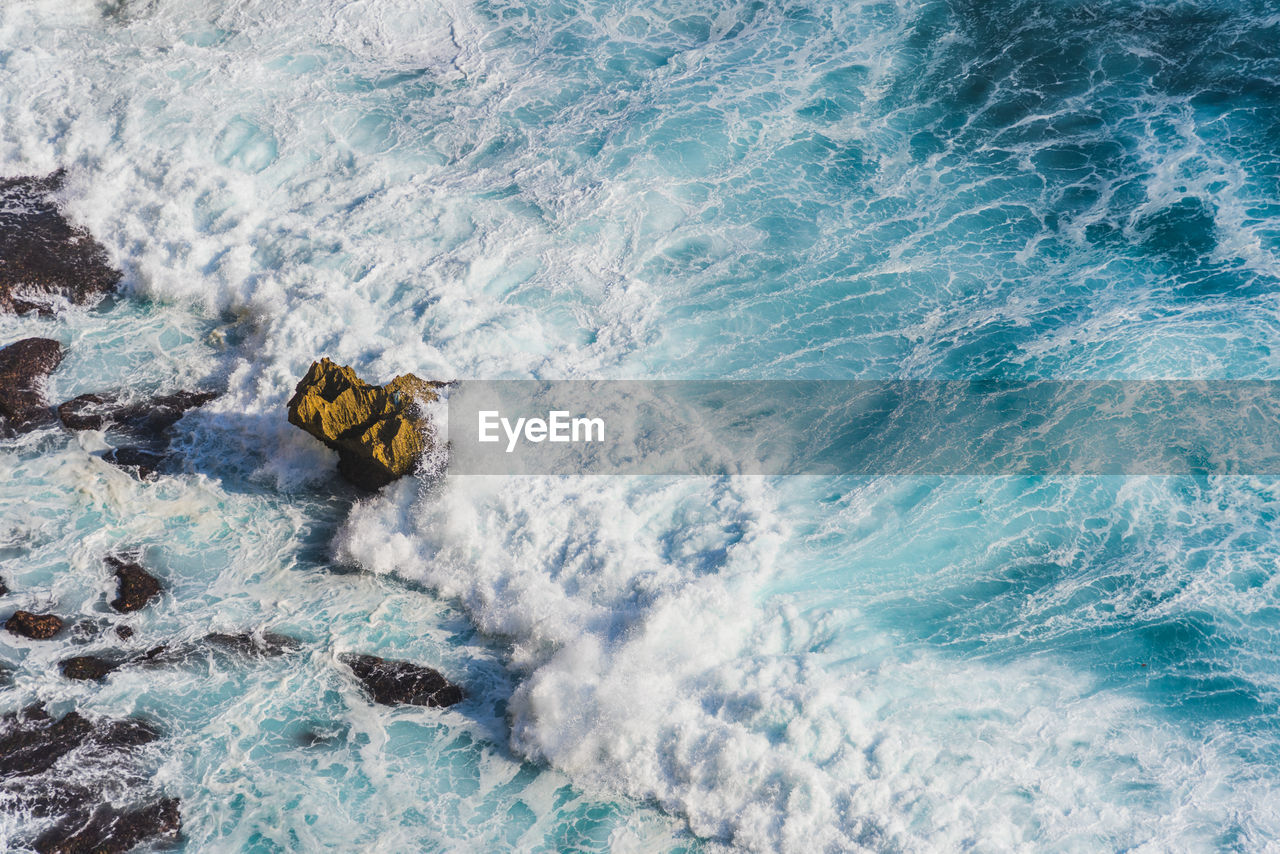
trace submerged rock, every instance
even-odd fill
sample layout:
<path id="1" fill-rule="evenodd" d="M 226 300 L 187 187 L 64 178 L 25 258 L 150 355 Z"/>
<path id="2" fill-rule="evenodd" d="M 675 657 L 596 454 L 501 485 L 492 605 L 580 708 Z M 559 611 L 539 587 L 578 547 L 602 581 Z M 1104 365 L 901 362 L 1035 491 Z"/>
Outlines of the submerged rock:
<path id="1" fill-rule="evenodd" d="M 377 489 L 412 471 L 431 445 L 434 432 L 421 406 L 438 398 L 435 389 L 444 384 L 424 381 L 411 374 L 402 375 L 383 386 L 370 385 L 359 378 L 352 368 L 338 365 L 325 358 L 313 364 L 307 374 L 299 383 L 288 405 L 288 420 L 339 453 L 339 472 L 353 484 L 369 490 Z"/>
<path id="2" fill-rule="evenodd" d="M 122 854 L 131 850 L 144 841 L 177 840 L 181 828 L 180 801 L 175 798 L 164 798 L 150 804 L 128 807 L 118 807 L 110 803 L 99 804 L 92 812 L 81 812 L 68 817 L 39 836 L 32 847 L 40 854 Z"/>
<path id="3" fill-rule="evenodd" d="M 105 559 L 106 564 L 112 568 L 118 581 L 118 595 L 109 605 L 121 614 L 139 610 L 147 605 L 152 599 L 160 594 L 162 587 L 159 580 L 146 571 L 136 560 L 126 556 L 108 555 Z"/>
<path id="4" fill-rule="evenodd" d="M 42 640 L 54 637 L 63 628 L 63 621 L 59 616 L 48 614 L 37 614 L 23 610 L 18 610 L 5 623 L 6 630 L 13 634 L 37 640 Z"/>
<path id="5" fill-rule="evenodd" d="M 279 657 L 300 648 L 300 642 L 294 638 L 270 632 L 264 632 L 259 635 L 244 633 L 240 634 L 212 633 L 204 637 L 205 643 L 228 652 L 248 657 L 269 658 Z"/>
<path id="6" fill-rule="evenodd" d="M 162 454 L 136 447 L 123 447 L 109 450 L 102 455 L 102 459 L 116 466 L 137 476 L 140 480 L 147 481 L 154 480 L 158 475 L 158 469 L 163 463 L 165 458 Z"/>
<path id="7" fill-rule="evenodd" d="M 446 707 L 461 701 L 463 697 L 462 689 L 448 681 L 443 675 L 431 668 L 405 661 L 389 660 L 370 655 L 346 653 L 339 655 L 339 660 L 350 668 L 376 701 L 384 705 L 407 704 L 434 707 Z"/>
<path id="8" fill-rule="evenodd" d="M 108 393 L 84 394 L 65 402 L 57 408 L 58 415 L 65 426 L 74 430 L 97 430 L 115 426 L 145 438 L 158 439 L 164 431 L 183 417 L 188 410 L 202 406 L 219 396 L 216 392 L 200 391 L 180 391 L 172 394 L 156 396 L 144 401 L 126 404 L 119 403 L 115 395 Z"/>
<path id="9" fill-rule="evenodd" d="M 63 359 L 63 348 L 56 340 L 41 338 L 27 338 L 0 349 L 0 436 L 26 431 L 52 420 L 44 396 L 44 386 L 48 376 L 56 369 Z"/>
<path id="10" fill-rule="evenodd" d="M 110 266 L 105 249 L 85 230 L 71 224 L 58 210 L 55 195 L 62 187 L 65 173 L 60 170 L 44 178 L 23 177 L 0 180 L 0 311 L 19 312 L 34 310 L 49 314 L 60 299 L 82 306 L 114 290 L 122 275 Z"/>
<path id="11" fill-rule="evenodd" d="M 164 643 L 134 654 L 107 656 L 88 655 L 65 659 L 60 666 L 65 677 L 72 679 L 93 680 L 100 679 L 123 667 L 135 666 L 149 668 L 181 665 L 197 658 L 207 657 L 211 651 L 251 658 L 276 658 L 298 650 L 302 644 L 294 638 L 270 632 L 256 633 L 211 633 L 196 642 Z M 126 636 L 131 637 L 133 633 L 129 630 Z"/>

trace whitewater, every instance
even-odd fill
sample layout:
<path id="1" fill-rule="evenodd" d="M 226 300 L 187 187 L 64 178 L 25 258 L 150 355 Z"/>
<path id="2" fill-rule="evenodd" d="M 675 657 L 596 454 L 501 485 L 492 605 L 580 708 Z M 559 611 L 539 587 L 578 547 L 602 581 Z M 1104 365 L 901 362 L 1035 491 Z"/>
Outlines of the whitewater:
<path id="1" fill-rule="evenodd" d="M 9 0 L 0 6 L 0 175 L 40 175 L 67 168 L 62 208 L 108 247 L 126 298 L 49 317 L 0 315 L 0 343 L 40 334 L 70 345 L 50 399 L 119 386 L 145 393 L 214 386 L 226 394 L 179 422 L 180 474 L 145 484 L 101 462 L 102 434 L 38 430 L 0 448 L 0 577 L 44 603 L 94 619 L 107 586 L 101 554 L 140 545 L 171 593 L 132 624 L 166 638 L 266 626 L 304 641 L 301 662 L 198 662 L 167 671 L 123 671 L 101 685 L 51 679 L 58 652 L 0 643 L 14 682 L 4 710 L 34 702 L 163 720 L 167 734 L 152 756 L 156 783 L 181 799 L 186 851 L 1262 851 L 1280 839 L 1279 482 L 1257 477 L 408 477 L 372 497 L 355 497 L 333 474 L 333 454 L 285 421 L 284 405 L 311 361 L 325 355 L 380 383 L 406 371 L 427 379 L 1277 378 L 1280 316 L 1280 15 L 1266 2 L 618 2 L 367 0 Z M 467 687 L 467 700 L 448 709 L 374 707 L 340 671 L 336 656 L 352 650 L 423 661 Z M 17 847 L 33 817 L 0 809 L 0 849 Z"/>

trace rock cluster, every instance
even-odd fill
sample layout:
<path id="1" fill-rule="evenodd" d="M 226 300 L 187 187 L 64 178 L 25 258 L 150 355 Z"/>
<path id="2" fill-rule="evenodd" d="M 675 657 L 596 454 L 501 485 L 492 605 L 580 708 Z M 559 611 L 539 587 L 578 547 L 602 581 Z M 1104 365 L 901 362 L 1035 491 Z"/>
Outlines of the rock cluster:
<path id="1" fill-rule="evenodd" d="M 41 823 L 22 842 L 41 854 L 123 853 L 143 844 L 179 841 L 182 825 L 179 800 L 167 797 L 149 778 L 137 750 L 161 737 L 159 731 L 144 720 L 87 717 L 73 711 L 55 719 L 39 705 L 0 717 L 0 813 L 35 818 Z M 340 473 L 359 486 L 374 490 L 413 470 L 433 445 L 434 433 L 422 405 L 436 400 L 439 386 L 406 373 L 381 387 L 363 382 L 352 369 L 324 359 L 312 365 L 289 404 L 289 420 L 338 452 Z M 114 289 L 122 276 L 110 266 L 103 246 L 60 214 L 56 198 L 65 176 L 61 171 L 44 178 L 0 179 L 0 312 L 53 311 L 60 305 L 91 303 Z M 122 435 L 127 441 L 101 455 L 106 460 L 150 480 L 171 452 L 168 431 L 186 412 L 216 397 L 208 391 L 182 391 L 130 403 L 127 394 L 104 392 L 81 395 L 57 407 L 57 416 L 68 430 L 106 430 L 114 445 Z M 268 632 L 240 633 L 212 632 L 194 640 L 171 640 L 143 649 L 130 625 L 114 624 L 114 639 L 124 643 L 61 659 L 59 670 L 67 680 L 102 681 L 123 667 L 150 668 L 177 665 L 217 655 L 260 659 L 288 655 L 302 646 L 296 639 Z M 54 339 L 30 338 L 0 348 L 0 439 L 54 422 L 45 394 L 46 380 L 64 359 L 63 347 Z M 357 653 L 339 656 L 377 703 L 447 707 L 464 699 L 462 689 L 429 667 Z M 112 620 L 80 619 L 66 623 L 56 614 L 16 610 L 3 622 L 13 635 L 74 647 L 108 641 Z M 133 555 L 119 554 L 104 558 L 118 585 L 111 607 L 122 615 L 139 611 L 155 601 L 164 587 Z M 331 736 L 312 733 L 307 738 L 322 740 Z M 10 672 L 0 667 L 0 685 Z M 0 580 L 0 597 L 9 593 Z"/>
<path id="2" fill-rule="evenodd" d="M 120 273 L 110 266 L 105 249 L 85 230 L 72 225 L 58 209 L 56 195 L 62 188 L 65 172 L 60 170 L 44 178 L 22 177 L 0 180 L 0 311 L 24 312 L 34 310 L 49 314 L 61 299 L 80 306 L 93 301 L 114 290 L 121 278 Z"/>
<path id="3" fill-rule="evenodd" d="M 326 357 L 311 365 L 288 404 L 288 420 L 339 453 L 339 472 L 353 484 L 366 489 L 375 490 L 412 471 L 431 446 L 433 430 L 421 406 L 437 399 L 436 390 L 443 384 L 424 381 L 411 374 L 402 375 L 383 386 L 372 385 L 360 379 L 351 367 L 337 365 Z"/>

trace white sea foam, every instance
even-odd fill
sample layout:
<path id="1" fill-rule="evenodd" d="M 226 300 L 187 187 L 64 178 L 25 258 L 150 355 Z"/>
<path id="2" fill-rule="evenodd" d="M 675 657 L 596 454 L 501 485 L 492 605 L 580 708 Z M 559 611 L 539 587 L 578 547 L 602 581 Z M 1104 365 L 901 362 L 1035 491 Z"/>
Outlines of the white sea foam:
<path id="1" fill-rule="evenodd" d="M 800 557 L 769 489 L 760 480 L 632 482 L 522 478 L 517 484 L 464 477 L 423 498 L 408 490 L 360 505 L 346 522 L 341 552 L 374 571 L 405 573 L 462 602 L 482 630 L 511 640 L 511 660 L 521 676 L 509 709 L 513 743 L 524 754 L 547 760 L 593 790 L 652 799 L 688 818 L 694 831 L 751 850 L 950 850 L 976 844 L 986 850 L 1021 850 L 1047 842 L 1069 850 L 1095 850 L 1098 846 L 1211 849 L 1215 834 L 1240 819 L 1243 838 L 1262 840 L 1280 820 L 1240 784 L 1271 790 L 1222 743 L 1197 744 L 1140 699 L 1103 688 L 1095 678 L 1046 659 L 969 661 L 896 640 L 858 610 L 796 607 L 813 594 L 773 595 Z"/>

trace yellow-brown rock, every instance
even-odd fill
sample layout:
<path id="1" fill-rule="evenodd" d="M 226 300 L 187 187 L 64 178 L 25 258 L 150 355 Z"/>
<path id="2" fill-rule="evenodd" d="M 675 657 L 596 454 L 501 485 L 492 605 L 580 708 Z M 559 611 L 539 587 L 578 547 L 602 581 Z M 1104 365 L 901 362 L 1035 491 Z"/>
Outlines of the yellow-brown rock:
<path id="1" fill-rule="evenodd" d="M 402 375 L 383 386 L 371 385 L 360 379 L 351 367 L 337 365 L 326 357 L 313 364 L 288 403 L 288 420 L 338 452 L 340 473 L 353 483 L 367 489 L 376 489 L 412 471 L 430 446 L 433 430 L 421 406 L 437 399 L 436 389 L 440 384 L 425 381 L 411 374 Z"/>

